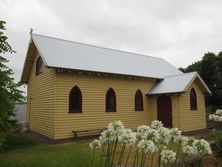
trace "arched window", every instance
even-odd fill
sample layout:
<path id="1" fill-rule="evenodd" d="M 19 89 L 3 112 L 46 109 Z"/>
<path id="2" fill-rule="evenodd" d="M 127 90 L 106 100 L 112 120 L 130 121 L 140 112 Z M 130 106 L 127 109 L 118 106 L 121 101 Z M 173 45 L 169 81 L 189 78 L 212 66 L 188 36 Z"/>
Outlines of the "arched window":
<path id="1" fill-rule="evenodd" d="M 196 93 L 193 87 L 190 92 L 190 110 L 197 110 L 197 100 Z"/>
<path id="2" fill-rule="evenodd" d="M 69 113 L 78 113 L 82 112 L 82 94 L 80 90 L 77 86 L 76 86 L 72 88 L 69 95 Z"/>
<path id="3" fill-rule="evenodd" d="M 39 57 L 36 63 L 36 75 L 38 75 L 42 73 L 43 71 L 43 62 L 41 57 Z"/>
<path id="4" fill-rule="evenodd" d="M 106 94 L 106 112 L 116 112 L 116 96 L 115 91 L 111 88 L 109 88 Z"/>
<path id="5" fill-rule="evenodd" d="M 142 111 L 143 109 L 143 97 L 142 92 L 138 89 L 135 94 L 135 111 Z"/>

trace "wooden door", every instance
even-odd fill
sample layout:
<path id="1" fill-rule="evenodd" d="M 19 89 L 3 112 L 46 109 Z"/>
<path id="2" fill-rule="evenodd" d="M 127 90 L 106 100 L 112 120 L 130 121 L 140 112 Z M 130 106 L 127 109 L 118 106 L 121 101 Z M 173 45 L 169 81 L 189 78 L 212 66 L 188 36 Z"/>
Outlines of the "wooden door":
<path id="1" fill-rule="evenodd" d="M 157 102 L 157 119 L 162 122 L 165 127 L 172 128 L 172 102 L 170 96 L 164 95 L 162 95 L 158 97 Z"/>

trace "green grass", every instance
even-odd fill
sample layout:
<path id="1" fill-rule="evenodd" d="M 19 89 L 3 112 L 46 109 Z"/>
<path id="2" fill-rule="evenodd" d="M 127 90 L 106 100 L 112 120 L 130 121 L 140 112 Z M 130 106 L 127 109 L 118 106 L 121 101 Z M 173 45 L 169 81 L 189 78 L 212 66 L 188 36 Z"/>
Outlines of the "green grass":
<path id="1" fill-rule="evenodd" d="M 216 131 L 213 133 L 211 133 L 203 138 L 206 140 L 209 141 L 214 141 L 218 139 L 221 139 L 222 137 L 222 131 L 221 130 L 220 131 Z"/>
<path id="2" fill-rule="evenodd" d="M 78 141 L 71 143 L 66 144 L 44 145 L 40 145 L 30 140 L 23 137 L 17 136 L 13 136 L 15 137 L 10 136 L 7 141 L 8 147 L 3 150 L 0 154 L 0 167 L 88 167 L 90 163 L 91 159 L 91 150 L 88 146 L 89 140 L 84 140 Z"/>
<path id="3" fill-rule="evenodd" d="M 5 148 L 0 154 L 0 167 L 86 167 L 90 166 L 91 162 L 91 156 L 92 150 L 88 147 L 88 143 L 92 140 L 83 140 L 77 141 L 70 143 L 65 144 L 43 145 L 38 144 L 26 138 L 19 136 L 11 136 L 7 138 L 7 143 L 8 147 Z M 215 140 L 218 138 L 222 138 L 222 131 L 218 131 L 209 134 L 203 138 L 209 141 Z M 95 158 L 98 159 L 100 158 Z"/>

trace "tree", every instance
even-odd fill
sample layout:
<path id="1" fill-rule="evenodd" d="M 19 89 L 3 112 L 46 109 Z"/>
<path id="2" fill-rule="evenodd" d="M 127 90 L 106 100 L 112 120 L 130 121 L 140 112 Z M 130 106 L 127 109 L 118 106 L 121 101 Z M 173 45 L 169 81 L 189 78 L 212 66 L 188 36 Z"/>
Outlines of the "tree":
<path id="1" fill-rule="evenodd" d="M 15 83 L 13 76 L 12 78 L 13 71 L 5 64 L 9 61 L 4 57 L 2 56 L 6 54 L 7 53 L 15 53 L 15 52 L 12 48 L 7 41 L 8 39 L 6 35 L 4 34 L 5 26 L 6 22 L 0 20 L 0 148 L 1 148 L 5 141 L 6 136 L 13 128 L 13 124 L 9 119 L 10 116 L 13 115 L 13 110 L 14 104 L 15 102 L 19 102 L 23 100 L 22 91 L 18 89 L 20 85 L 19 83 Z"/>
<path id="2" fill-rule="evenodd" d="M 212 92 L 212 96 L 207 96 L 206 98 L 208 106 L 209 105 L 218 106 L 222 106 L 222 52 L 221 52 L 217 55 L 213 54 L 215 53 L 206 53 L 201 60 L 190 65 L 186 68 L 180 68 L 181 71 L 186 72 L 198 71 L 198 72 L 206 83 Z"/>

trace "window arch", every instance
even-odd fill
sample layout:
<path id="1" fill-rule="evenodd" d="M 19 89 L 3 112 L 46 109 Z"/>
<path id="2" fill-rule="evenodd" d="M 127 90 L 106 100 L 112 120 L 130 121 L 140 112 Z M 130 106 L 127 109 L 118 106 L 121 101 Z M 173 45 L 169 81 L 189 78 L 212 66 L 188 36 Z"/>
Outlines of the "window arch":
<path id="1" fill-rule="evenodd" d="M 111 88 L 109 88 L 106 94 L 106 112 L 116 112 L 116 96 L 115 91 Z"/>
<path id="2" fill-rule="evenodd" d="M 190 110 L 197 110 L 197 100 L 196 93 L 193 87 L 190 92 Z"/>
<path id="3" fill-rule="evenodd" d="M 138 89 L 135 94 L 135 111 L 142 111 L 143 109 L 143 97 L 142 92 Z"/>
<path id="4" fill-rule="evenodd" d="M 39 57 L 36 63 L 36 75 L 38 75 L 42 73 L 43 71 L 43 62 L 41 57 Z"/>
<path id="5" fill-rule="evenodd" d="M 80 89 L 76 86 L 74 86 L 71 90 L 69 96 L 69 113 L 78 113 L 82 112 L 82 94 Z"/>

